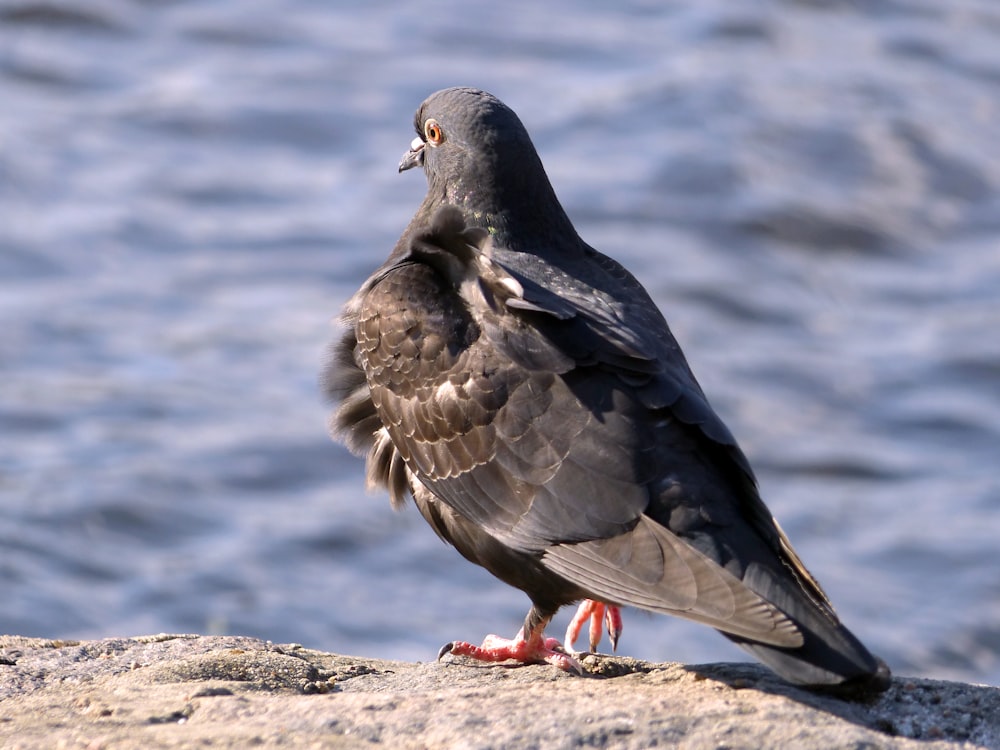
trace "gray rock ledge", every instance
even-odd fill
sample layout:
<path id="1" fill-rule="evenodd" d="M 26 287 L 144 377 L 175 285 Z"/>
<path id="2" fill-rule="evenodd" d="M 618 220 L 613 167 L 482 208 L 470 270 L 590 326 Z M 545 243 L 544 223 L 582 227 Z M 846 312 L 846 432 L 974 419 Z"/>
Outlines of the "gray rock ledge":
<path id="1" fill-rule="evenodd" d="M 232 748 L 298 746 L 314 748 L 652 748 L 849 748 L 853 750 L 884 748 L 1000 748 L 1000 688 L 897 676 L 888 692 L 869 703 L 852 703 L 791 687 L 755 664 L 655 664 L 595 654 L 584 659 L 592 677 L 575 677 L 546 666 L 479 665 L 460 661 L 409 663 L 338 655 L 250 638 L 165 635 L 80 642 L 0 636 L 0 748 Z"/>

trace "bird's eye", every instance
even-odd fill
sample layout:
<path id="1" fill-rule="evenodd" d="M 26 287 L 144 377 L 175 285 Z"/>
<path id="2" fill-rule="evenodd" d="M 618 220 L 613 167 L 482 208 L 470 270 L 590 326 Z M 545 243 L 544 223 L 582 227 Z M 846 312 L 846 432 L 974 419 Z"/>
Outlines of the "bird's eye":
<path id="1" fill-rule="evenodd" d="M 424 125 L 424 133 L 426 140 L 430 145 L 435 146 L 440 145 L 444 139 L 444 134 L 440 125 L 433 119 L 428 119 Z"/>

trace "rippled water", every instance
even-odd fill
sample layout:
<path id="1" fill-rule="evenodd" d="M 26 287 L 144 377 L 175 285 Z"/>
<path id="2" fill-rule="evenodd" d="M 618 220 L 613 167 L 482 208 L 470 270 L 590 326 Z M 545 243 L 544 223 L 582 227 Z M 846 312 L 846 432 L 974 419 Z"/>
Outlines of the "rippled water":
<path id="1" fill-rule="evenodd" d="M 768 502 L 850 626 L 899 672 L 1000 683 L 1000 8 L 992 0 L 726 3 L 515 3 L 477 8 L 451 0 L 424 4 L 215 1 L 1 0 L 0 10 L 0 632 L 71 638 L 179 631 L 241 633 L 355 654 L 428 660 L 445 640 L 516 631 L 528 602 L 443 546 L 413 511 L 391 513 L 386 498 L 363 494 L 363 465 L 328 440 L 316 380 L 339 305 L 388 252 L 424 193 L 421 175 L 394 171 L 411 138 L 412 111 L 429 92 L 449 84 L 481 85 L 512 104 L 530 129 L 558 192 L 585 238 L 635 271 L 662 306 L 702 383 L 755 464 Z M 627 616 L 622 651 L 645 658 L 697 661 L 743 657 L 706 627 L 634 613 Z"/>

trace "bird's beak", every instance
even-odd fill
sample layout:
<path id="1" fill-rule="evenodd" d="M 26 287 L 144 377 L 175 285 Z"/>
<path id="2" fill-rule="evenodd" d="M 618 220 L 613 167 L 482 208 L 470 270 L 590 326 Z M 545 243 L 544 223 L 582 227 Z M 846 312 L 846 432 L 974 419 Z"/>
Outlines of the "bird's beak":
<path id="1" fill-rule="evenodd" d="M 425 143 L 420 137 L 415 137 L 411 143 L 410 149 L 404 154 L 399 164 L 398 171 L 400 173 L 416 166 L 423 166 Z"/>

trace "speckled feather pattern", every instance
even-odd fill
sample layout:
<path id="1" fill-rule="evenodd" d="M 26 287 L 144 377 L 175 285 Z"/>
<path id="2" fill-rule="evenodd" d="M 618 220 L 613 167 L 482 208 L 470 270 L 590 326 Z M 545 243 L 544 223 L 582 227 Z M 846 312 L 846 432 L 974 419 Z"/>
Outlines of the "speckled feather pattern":
<path id="1" fill-rule="evenodd" d="M 583 597 L 678 615 L 714 626 L 793 681 L 825 685 L 866 678 L 877 670 L 876 661 L 842 624 L 758 495 L 750 465 L 700 389 L 659 310 L 632 274 L 581 241 L 559 205 L 527 136 L 513 112 L 485 93 L 461 88 L 433 95 L 417 113 L 418 133 L 431 117 L 445 133 L 441 144 L 419 144 L 411 159 L 422 163 L 430 185 L 426 199 L 387 261 L 366 282 L 344 310 L 345 329 L 328 380 L 339 403 L 332 429 L 353 451 L 367 455 L 369 485 L 387 487 L 396 506 L 410 493 L 435 531 L 467 557 L 529 594 L 535 619 L 545 620 L 560 606 Z"/>

